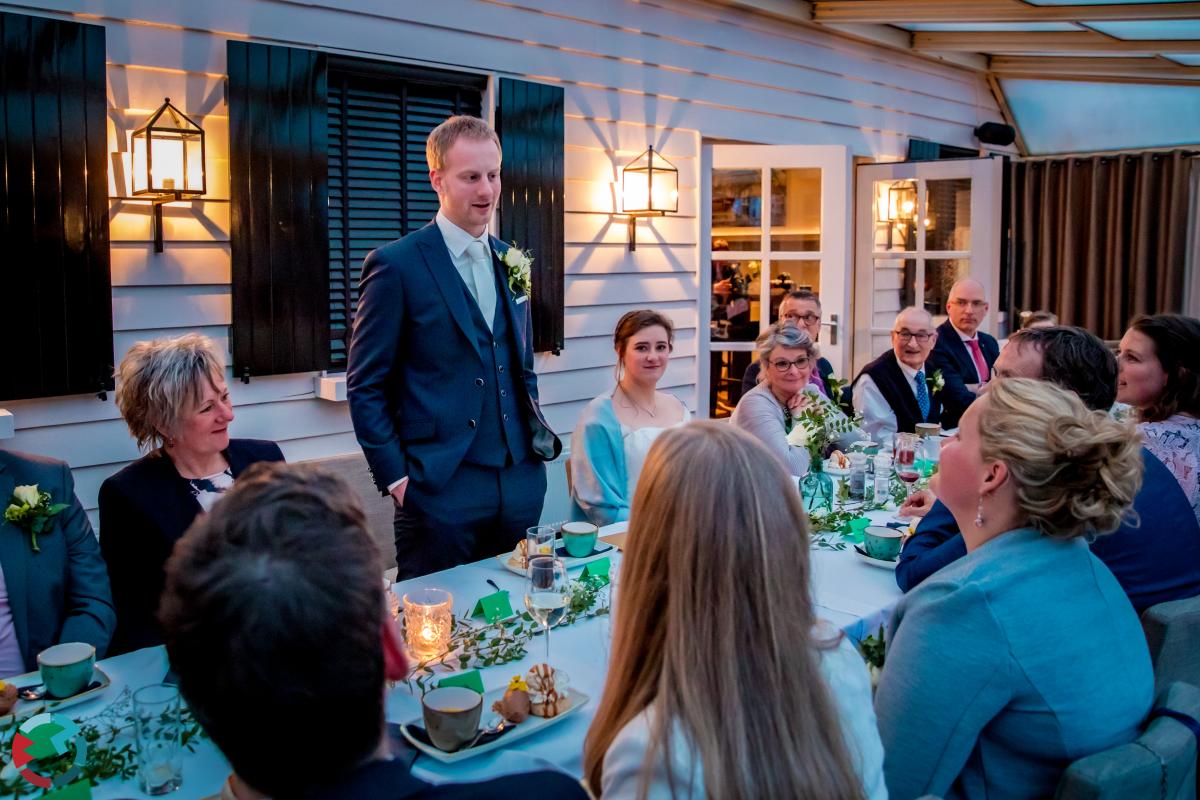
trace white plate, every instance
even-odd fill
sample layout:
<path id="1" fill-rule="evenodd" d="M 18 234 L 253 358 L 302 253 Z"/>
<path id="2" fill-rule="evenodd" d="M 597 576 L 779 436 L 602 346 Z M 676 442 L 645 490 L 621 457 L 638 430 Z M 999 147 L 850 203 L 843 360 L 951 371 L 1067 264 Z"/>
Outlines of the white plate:
<path id="1" fill-rule="evenodd" d="M 898 558 L 893 561 L 887 561 L 873 558 L 856 550 L 853 552 L 860 560 L 875 567 L 895 571 L 898 565 Z"/>
<path id="2" fill-rule="evenodd" d="M 0 724 L 12 719 L 21 719 L 43 711 L 49 712 L 68 707 L 90 700 L 106 690 L 111 684 L 111 679 L 99 666 L 95 666 L 91 683 L 99 683 L 100 685 L 63 699 L 45 697 L 36 701 L 18 700 L 12 711 L 7 715 L 0 716 Z M 42 684 L 42 680 L 39 672 L 31 672 L 9 678 L 5 682 L 14 684 L 18 689 Z"/>
<path id="3" fill-rule="evenodd" d="M 569 686 L 567 690 L 572 705 L 563 713 L 549 719 L 531 715 L 523 722 L 516 725 L 512 732 L 506 734 L 485 744 L 468 749 L 448 753 L 420 741 L 409 732 L 408 725 L 423 726 L 423 719 L 415 719 L 400 726 L 401 733 L 407 741 L 424 754 L 444 763 L 455 763 L 503 747 L 532 735 L 569 717 L 589 702 L 589 696 Z M 497 689 L 483 695 L 483 714 L 480 722 L 485 722 L 494 717 L 496 713 L 491 711 L 492 704 L 502 698 L 507 689 Z"/>
<path id="4" fill-rule="evenodd" d="M 610 557 L 619 552 L 617 548 L 598 539 L 596 546 L 607 548 L 600 552 L 596 552 L 584 558 L 561 557 L 565 567 L 569 569 L 579 568 L 589 563 L 605 557 Z M 495 556 L 498 565 L 513 573 L 525 577 L 527 572 L 520 566 L 519 562 L 515 563 L 511 560 L 512 552 Z M 554 541 L 556 550 L 562 546 L 562 540 L 558 539 Z"/>

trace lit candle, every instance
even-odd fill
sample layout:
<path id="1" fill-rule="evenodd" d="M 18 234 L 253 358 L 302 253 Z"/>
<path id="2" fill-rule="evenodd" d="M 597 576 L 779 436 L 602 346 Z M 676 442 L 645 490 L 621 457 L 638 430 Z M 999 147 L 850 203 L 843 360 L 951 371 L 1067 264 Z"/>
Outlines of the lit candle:
<path id="1" fill-rule="evenodd" d="M 444 654 L 448 649 L 452 625 L 453 599 L 449 592 L 433 588 L 423 588 L 404 595 L 403 603 L 408 646 L 419 660 L 430 659 Z"/>

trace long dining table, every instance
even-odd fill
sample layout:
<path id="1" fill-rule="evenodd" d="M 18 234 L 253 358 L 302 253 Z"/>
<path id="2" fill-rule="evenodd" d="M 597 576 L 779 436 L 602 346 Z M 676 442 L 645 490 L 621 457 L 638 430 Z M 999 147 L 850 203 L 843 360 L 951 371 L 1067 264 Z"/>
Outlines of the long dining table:
<path id="1" fill-rule="evenodd" d="M 447 765 L 422 754 L 416 758 L 412 770 L 420 777 L 436 783 L 480 780 L 514 772 L 550 767 L 581 777 L 583 742 L 604 686 L 612 629 L 611 616 L 601 615 L 551 629 L 551 664 L 569 674 L 571 687 L 589 696 L 589 703 L 551 727 L 488 753 Z M 842 550 L 813 549 L 813 593 L 819 615 L 857 641 L 880 629 L 900 595 L 892 572 L 863 562 L 849 546 Z M 493 558 L 397 583 L 391 588 L 399 597 L 415 588 L 434 587 L 452 592 L 456 616 L 467 616 L 478 599 L 494 591 L 489 580 L 508 592 L 515 610 L 523 609 L 524 578 L 507 570 Z M 62 712 L 78 719 L 95 714 L 113 702 L 125 688 L 134 689 L 163 680 L 168 668 L 165 651 L 159 646 L 100 661 L 113 683 L 101 696 Z M 230 768 L 213 743 L 206 739 L 184 757 L 182 787 L 171 796 L 181 800 L 216 796 Z M 544 643 L 539 635 L 529 645 L 524 659 L 479 670 L 485 690 L 503 689 L 511 678 L 544 660 Z M 389 689 L 386 698 L 386 718 L 399 724 L 421 718 L 419 691 L 406 683 Z M 97 800 L 115 800 L 144 797 L 135 780 L 106 782 L 92 789 Z M 616 549 L 609 554 L 616 580 L 612 603 L 619 608 L 620 554 Z M 892 512 L 874 511 L 867 514 L 876 524 L 888 520 Z M 601 536 L 622 533 L 626 526 L 622 522 L 602 529 Z M 253 708 L 247 710 L 247 719 L 253 718 Z M 269 735 L 287 735 L 282 730 Z"/>

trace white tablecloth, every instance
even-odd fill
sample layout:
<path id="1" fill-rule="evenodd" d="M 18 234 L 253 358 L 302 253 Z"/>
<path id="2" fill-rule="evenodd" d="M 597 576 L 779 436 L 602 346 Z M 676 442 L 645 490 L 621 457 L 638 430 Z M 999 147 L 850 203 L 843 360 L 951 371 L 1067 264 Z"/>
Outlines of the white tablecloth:
<path id="1" fill-rule="evenodd" d="M 592 697 L 588 706 L 544 733 L 515 742 L 511 746 L 449 766 L 421 755 L 413 768 L 418 776 L 434 782 L 479 780 L 508 773 L 548 767 L 582 775 L 582 746 L 604 683 L 611 627 L 609 617 L 599 617 L 554 630 L 551 635 L 552 662 L 569 674 L 572 686 Z M 841 628 L 856 640 L 878 629 L 900 596 L 892 572 L 862 563 L 849 548 L 842 551 L 813 551 L 814 594 L 820 616 Z M 453 592 L 456 615 L 466 615 L 477 599 L 494 591 L 487 582 L 488 578 L 510 592 L 515 610 L 520 610 L 524 591 L 523 578 L 504 569 L 493 558 L 396 584 L 395 591 L 400 594 L 413 588 L 433 586 Z M 168 668 L 164 649 L 150 648 L 100 662 L 114 682 L 102 697 L 63 711 L 76 718 L 102 710 L 126 686 L 134 689 L 161 681 Z M 211 741 L 206 740 L 185 758 L 183 787 L 171 796 L 180 800 L 208 797 L 218 792 L 230 769 Z M 544 644 L 540 635 L 530 645 L 525 660 L 481 670 L 486 691 L 504 687 L 511 676 L 524 672 L 544 658 Z M 403 684 L 387 694 L 387 720 L 400 723 L 421 717 L 419 700 Z M 105 784 L 93 790 L 96 800 L 143 797 L 134 782 Z M 626 527 L 622 523 L 602 529 L 602 535 L 620 532 Z M 885 512 L 871 512 L 875 522 L 891 516 Z M 613 561 L 619 566 L 620 556 L 614 552 Z"/>

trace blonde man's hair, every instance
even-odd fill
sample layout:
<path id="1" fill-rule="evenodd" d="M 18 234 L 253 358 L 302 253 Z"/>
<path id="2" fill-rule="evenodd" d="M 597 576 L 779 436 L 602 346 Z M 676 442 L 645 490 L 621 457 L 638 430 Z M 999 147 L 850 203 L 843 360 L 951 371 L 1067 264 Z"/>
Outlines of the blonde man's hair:
<path id="1" fill-rule="evenodd" d="M 1078 396 L 1046 380 L 1007 378 L 993 383 L 983 398 L 983 407 L 979 420 L 982 459 L 1004 462 L 1015 482 L 1018 507 L 1028 515 L 1030 526 L 1053 538 L 1068 539 L 1083 535 L 1110 533 L 1118 528 L 1131 508 L 1142 481 L 1143 466 L 1140 435 L 1135 427 L 1113 420 L 1106 412 L 1089 410 Z"/>
<path id="2" fill-rule="evenodd" d="M 210 387 L 224 377 L 224 360 L 213 340 L 206 336 L 192 333 L 176 337 L 137 342 L 126 354 L 116 371 L 116 404 L 139 448 L 159 447 L 176 434 L 184 417 L 194 412 L 201 402 L 206 381 Z"/>
<path id="3" fill-rule="evenodd" d="M 820 669 L 821 651 L 839 646 L 840 634 L 821 635 L 811 597 L 811 561 L 806 519 L 795 483 L 763 444 L 734 426 L 703 420 L 662 433 L 651 447 L 636 487 L 621 575 L 621 598 L 614 621 L 612 657 L 601 702 L 584 744 L 584 773 L 594 793 L 602 787 L 605 755 L 622 728 L 653 704 L 654 715 L 639 795 L 647 797 L 649 774 L 659 762 L 672 763 L 673 730 L 682 728 L 689 751 L 702 766 L 705 793 L 713 798 L 802 798 L 848 800 L 863 795 L 831 694 Z"/>
<path id="4" fill-rule="evenodd" d="M 445 169 L 446 155 L 456 140 L 463 137 L 479 140 L 491 140 L 503 156 L 499 138 L 494 129 L 483 119 L 471 116 L 461 115 L 450 117 L 437 126 L 430 134 L 427 140 L 426 149 L 427 162 L 431 171 Z"/>

